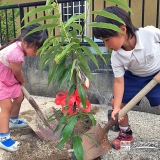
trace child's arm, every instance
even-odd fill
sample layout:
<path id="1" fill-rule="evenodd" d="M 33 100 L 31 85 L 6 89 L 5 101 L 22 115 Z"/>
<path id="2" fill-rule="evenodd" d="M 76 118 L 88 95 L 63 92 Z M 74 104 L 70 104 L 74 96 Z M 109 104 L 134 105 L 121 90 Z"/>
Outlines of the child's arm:
<path id="1" fill-rule="evenodd" d="M 14 62 L 10 63 L 10 68 L 11 68 L 13 73 L 15 77 L 20 83 L 22 85 L 26 84 L 25 83 L 25 79 L 22 71 L 22 63 L 12 63 Z"/>
<path id="2" fill-rule="evenodd" d="M 121 108 L 122 99 L 124 91 L 124 77 L 119 77 L 121 78 L 115 78 L 114 81 L 114 89 L 113 87 L 114 95 L 114 104 L 113 108 L 114 108 L 112 113 L 112 117 L 115 121 L 115 114 L 119 112 Z"/>

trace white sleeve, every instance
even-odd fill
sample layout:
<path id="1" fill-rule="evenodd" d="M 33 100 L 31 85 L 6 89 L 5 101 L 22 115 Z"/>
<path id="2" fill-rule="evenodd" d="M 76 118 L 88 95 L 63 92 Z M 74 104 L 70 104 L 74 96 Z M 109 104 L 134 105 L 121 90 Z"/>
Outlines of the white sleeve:
<path id="1" fill-rule="evenodd" d="M 145 29 L 150 31 L 150 32 L 154 37 L 155 42 L 159 42 L 160 44 L 160 29 L 153 26 L 146 26 Z"/>
<path id="2" fill-rule="evenodd" d="M 125 71 L 124 66 L 120 59 L 118 57 L 118 53 L 114 51 L 113 51 L 111 55 L 111 65 L 113 70 L 114 76 L 114 77 L 119 78 L 117 77 L 122 77 L 124 75 Z"/>

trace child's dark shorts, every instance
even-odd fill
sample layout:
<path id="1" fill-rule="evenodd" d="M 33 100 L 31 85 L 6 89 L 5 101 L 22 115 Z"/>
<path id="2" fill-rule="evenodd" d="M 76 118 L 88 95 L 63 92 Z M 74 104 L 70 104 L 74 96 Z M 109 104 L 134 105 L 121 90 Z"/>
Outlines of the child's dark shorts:
<path id="1" fill-rule="evenodd" d="M 151 76 L 145 77 L 141 77 L 133 75 L 131 72 L 127 71 L 126 70 L 124 77 L 124 81 L 125 85 L 124 86 L 124 93 L 122 101 L 125 104 L 127 104 L 137 93 L 151 81 L 156 74 L 155 74 Z M 149 101 L 151 106 L 156 106 L 160 105 L 160 84 L 157 84 L 146 96 L 146 97 Z M 138 102 L 137 104 L 138 106 L 140 102 Z"/>

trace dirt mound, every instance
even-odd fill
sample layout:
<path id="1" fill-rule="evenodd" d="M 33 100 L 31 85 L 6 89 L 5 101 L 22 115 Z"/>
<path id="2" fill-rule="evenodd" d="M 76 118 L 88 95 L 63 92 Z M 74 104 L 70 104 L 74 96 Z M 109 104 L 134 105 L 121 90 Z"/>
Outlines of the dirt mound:
<path id="1" fill-rule="evenodd" d="M 25 127 L 27 128 L 19 129 L 12 129 L 11 132 L 11 136 L 13 139 L 14 140 L 21 142 L 21 144 L 20 149 L 16 152 L 10 153 L 12 152 L 5 152 L 5 150 L 3 156 L 2 154 L 3 160 L 67 160 L 71 159 L 69 157 L 68 150 L 70 147 L 69 145 L 65 145 L 63 149 L 62 150 L 58 150 L 57 146 L 57 142 L 53 140 L 45 141 L 41 141 L 35 133 L 30 127 Z M 30 121 L 33 119 L 31 118 L 35 113 L 35 111 L 31 110 L 27 110 L 29 111 L 22 112 L 20 115 L 21 118 L 24 118 Z"/>

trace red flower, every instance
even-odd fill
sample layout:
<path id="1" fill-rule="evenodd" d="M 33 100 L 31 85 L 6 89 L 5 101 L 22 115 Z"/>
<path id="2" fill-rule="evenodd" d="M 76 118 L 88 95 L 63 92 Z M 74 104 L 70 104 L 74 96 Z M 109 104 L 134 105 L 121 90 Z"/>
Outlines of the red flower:
<path id="1" fill-rule="evenodd" d="M 78 89 L 76 89 L 74 93 L 75 94 L 71 94 L 68 101 L 68 103 L 66 106 L 66 99 L 68 91 L 64 92 L 58 92 L 58 95 L 57 93 L 55 101 L 56 105 L 61 105 L 62 107 L 62 111 L 63 113 L 67 113 L 71 115 L 74 114 L 77 114 L 78 112 L 78 110 L 82 110 L 84 112 L 90 112 L 91 108 L 91 105 L 88 99 L 86 99 L 86 108 L 83 108 L 82 104 L 81 106 L 81 101 L 78 93 Z M 73 108 L 75 102 L 77 107 L 75 112 L 73 114 Z M 87 86 L 86 89 L 88 89 Z"/>

